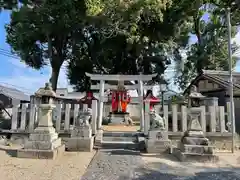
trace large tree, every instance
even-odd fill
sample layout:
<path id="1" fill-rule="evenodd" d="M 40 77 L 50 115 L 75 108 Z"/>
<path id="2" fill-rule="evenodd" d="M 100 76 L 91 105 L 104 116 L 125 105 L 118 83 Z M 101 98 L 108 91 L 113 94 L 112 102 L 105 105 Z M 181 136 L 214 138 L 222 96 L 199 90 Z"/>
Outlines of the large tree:
<path id="1" fill-rule="evenodd" d="M 66 61 L 70 59 L 72 55 L 72 49 L 74 41 L 74 35 L 80 31 L 80 33 L 86 18 L 86 13 L 87 9 L 84 1 L 66 0 L 46 0 L 30 7 L 28 6 L 21 6 L 19 9 L 12 11 L 10 24 L 6 25 L 7 37 L 7 41 L 10 45 L 14 53 L 20 56 L 21 60 L 29 66 L 36 69 L 42 68 L 45 66 L 51 66 L 52 70 L 51 78 L 50 79 L 54 90 L 56 90 L 59 73 L 61 67 L 64 61 Z"/>
<path id="2" fill-rule="evenodd" d="M 86 36 L 85 40 L 79 41 L 78 53 L 74 53 L 74 57 L 69 64 L 69 72 L 68 74 L 71 84 L 75 85 L 78 90 L 82 91 L 88 89 L 90 84 L 89 79 L 85 77 L 85 72 L 112 74 L 124 74 L 155 73 L 162 74 L 168 65 L 174 59 L 181 58 L 179 49 L 184 48 L 188 42 L 190 28 L 189 24 L 190 18 L 195 12 L 195 9 L 193 9 L 194 3 L 188 0 L 184 0 L 180 2 L 176 0 L 170 1 L 162 1 L 153 0 L 149 1 L 132 1 L 128 4 L 114 3 L 114 1 L 105 6 L 107 11 L 101 11 L 96 17 L 97 23 L 86 28 Z M 99 23 L 99 18 L 106 21 Z"/>
<path id="3" fill-rule="evenodd" d="M 236 25 L 238 25 L 240 19 L 239 12 L 238 4 L 232 4 L 233 1 L 219 1 L 198 1 L 199 3 L 195 5 L 198 10 L 193 16 L 194 20 L 192 26 L 192 35 L 196 37 L 196 42 L 191 43 L 185 50 L 186 54 L 186 58 L 183 63 L 183 61 L 177 61 L 178 66 L 175 82 L 183 89 L 190 83 L 190 81 L 204 69 L 215 70 L 229 70 L 228 59 L 228 35 L 226 19 L 226 8 L 229 7 L 231 8 L 231 14 L 233 27 L 232 28 L 232 36 L 235 36 L 237 31 Z M 237 45 L 233 43 L 232 49 L 233 53 L 238 49 Z M 233 59 L 233 64 L 237 63 L 235 56 Z"/>
<path id="4" fill-rule="evenodd" d="M 38 3 L 42 0 L 35 0 L 31 1 L 33 0 L 1 0 L 0 3 L 0 11 L 3 10 L 11 10 L 18 7 L 19 4 L 24 4 L 24 5 L 28 4 L 32 4 L 33 1 L 36 2 L 34 3 Z"/>

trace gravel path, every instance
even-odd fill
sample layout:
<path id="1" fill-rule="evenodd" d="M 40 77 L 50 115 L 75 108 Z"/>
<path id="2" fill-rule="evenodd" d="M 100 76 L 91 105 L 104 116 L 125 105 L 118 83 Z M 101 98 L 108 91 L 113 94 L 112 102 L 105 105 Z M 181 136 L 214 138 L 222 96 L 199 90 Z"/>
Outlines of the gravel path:
<path id="1" fill-rule="evenodd" d="M 158 156 L 151 155 L 147 154 L 140 154 L 136 152 L 124 150 L 100 150 L 96 155 L 92 162 L 87 171 L 84 175 L 81 180 L 148 180 L 240 180 L 240 166 L 238 160 L 240 155 L 233 155 L 229 154 L 225 155 L 220 155 L 220 161 L 214 164 L 212 163 L 186 163 L 180 162 L 170 155 Z"/>
<path id="2" fill-rule="evenodd" d="M 138 172 L 136 170 L 141 166 L 143 162 L 139 152 L 127 150 L 99 150 L 92 162 L 87 171 L 84 175 L 81 180 L 125 180 L 134 178 L 138 176 Z"/>
<path id="3" fill-rule="evenodd" d="M 30 159 L 23 159 L 9 156 L 5 151 L 0 151 L 0 180 L 79 180 L 84 173 L 90 162 L 95 153 L 96 152 L 66 152 L 60 157 L 55 160 Z"/>

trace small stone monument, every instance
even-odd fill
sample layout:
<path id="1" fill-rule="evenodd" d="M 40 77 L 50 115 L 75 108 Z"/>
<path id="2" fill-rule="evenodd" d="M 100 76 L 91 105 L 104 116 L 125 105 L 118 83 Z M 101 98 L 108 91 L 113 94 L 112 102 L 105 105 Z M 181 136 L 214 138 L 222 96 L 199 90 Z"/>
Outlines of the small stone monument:
<path id="1" fill-rule="evenodd" d="M 94 139 L 92 135 L 92 131 L 91 126 L 89 123 L 90 118 L 91 120 L 92 115 L 90 111 L 88 110 L 86 111 L 80 111 L 75 123 L 74 127 L 71 133 L 71 137 L 65 139 L 66 143 L 66 149 L 70 151 L 87 151 L 89 152 L 93 150 Z"/>
<path id="2" fill-rule="evenodd" d="M 174 152 L 175 154 L 179 159 L 181 161 L 197 160 L 199 161 L 214 160 L 218 159 L 213 154 L 213 146 L 210 146 L 210 142 L 209 141 L 205 136 L 202 130 L 202 128 L 199 122 L 199 118 L 202 110 L 200 106 L 202 101 L 204 97 L 202 94 L 197 92 L 197 90 L 196 86 L 192 86 L 188 101 L 189 101 L 188 106 L 188 126 L 187 130 L 181 140 L 180 145 L 180 149 L 178 149 Z"/>
<path id="3" fill-rule="evenodd" d="M 171 147 L 171 142 L 168 138 L 168 133 L 165 129 L 165 119 L 163 118 L 159 115 L 153 110 L 151 110 L 149 114 L 150 114 L 150 128 L 148 133 L 148 137 L 146 140 L 146 148 L 148 153 L 162 153 L 170 149 Z"/>
<path id="4" fill-rule="evenodd" d="M 28 158 L 49 159 L 53 159 L 65 151 L 65 145 L 62 145 L 61 140 L 56 132 L 54 126 L 53 128 L 52 116 L 52 112 L 55 107 L 53 103 L 53 99 L 54 99 L 56 95 L 51 86 L 50 83 L 46 83 L 45 88 L 40 88 L 35 94 L 35 96 L 41 99 L 41 103 L 39 106 L 40 111 L 39 114 L 39 120 L 38 125 L 34 132 L 29 135 L 29 139 L 24 143 L 24 148 L 17 151 L 17 157 Z"/>

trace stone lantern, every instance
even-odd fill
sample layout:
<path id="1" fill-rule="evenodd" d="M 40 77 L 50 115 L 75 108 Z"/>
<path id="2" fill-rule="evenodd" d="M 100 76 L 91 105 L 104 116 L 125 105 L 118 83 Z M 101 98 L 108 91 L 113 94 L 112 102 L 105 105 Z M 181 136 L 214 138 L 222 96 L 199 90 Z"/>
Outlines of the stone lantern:
<path id="1" fill-rule="evenodd" d="M 193 85 L 191 88 L 191 90 L 188 99 L 188 131 L 186 132 L 189 136 L 191 133 L 196 134 L 203 134 L 202 129 L 202 128 L 199 122 L 199 118 L 201 114 L 202 109 L 200 107 L 205 97 L 201 93 L 197 92 L 197 87 Z"/>
<path id="2" fill-rule="evenodd" d="M 44 88 L 40 88 L 35 94 L 35 98 L 36 97 L 40 99 L 40 104 L 53 104 L 53 102 L 56 96 L 56 93 L 53 91 L 50 83 L 46 83 Z"/>
<path id="3" fill-rule="evenodd" d="M 203 101 L 205 97 L 205 95 L 204 97 L 201 93 L 197 92 L 197 88 L 194 84 L 191 88 L 190 93 L 188 99 L 188 106 L 189 108 L 194 107 L 199 107 L 201 106 Z"/>
<path id="4" fill-rule="evenodd" d="M 201 160 L 199 159 L 206 160 L 213 160 L 211 159 L 217 160 L 218 158 L 217 157 L 213 155 L 213 149 L 214 147 L 210 145 L 208 138 L 206 138 L 199 121 L 202 109 L 200 106 L 201 106 L 201 102 L 203 101 L 204 97 L 201 93 L 197 92 L 197 90 L 196 86 L 192 86 L 189 96 L 188 103 L 188 127 L 181 140 L 180 145 L 180 149 L 179 149 L 174 152 L 177 157 L 182 161 L 191 160 Z"/>
<path id="5" fill-rule="evenodd" d="M 36 96 L 39 100 L 40 98 L 40 106 L 39 104 L 40 112 L 39 123 L 37 128 L 35 129 L 37 130 L 41 130 L 44 126 L 45 131 L 48 130 L 49 132 L 54 130 L 55 133 L 55 129 L 53 127 L 52 116 L 52 112 L 55 107 L 56 107 L 53 103 L 56 96 L 56 93 L 53 91 L 50 83 L 46 83 L 44 88 L 40 88 L 35 94 L 35 98 Z"/>
<path id="6" fill-rule="evenodd" d="M 29 135 L 29 139 L 25 142 L 24 147 L 23 149 L 18 150 L 18 157 L 31 158 L 50 159 L 54 159 L 56 156 L 65 151 L 65 147 L 61 142 L 61 138 L 58 137 L 58 135 L 53 126 L 52 117 L 52 112 L 55 107 L 53 103 L 54 99 L 56 95 L 51 86 L 49 83 L 46 83 L 45 88 L 40 88 L 35 94 L 35 95 L 40 101 L 38 119 L 39 120 L 38 125 L 34 132 Z"/>

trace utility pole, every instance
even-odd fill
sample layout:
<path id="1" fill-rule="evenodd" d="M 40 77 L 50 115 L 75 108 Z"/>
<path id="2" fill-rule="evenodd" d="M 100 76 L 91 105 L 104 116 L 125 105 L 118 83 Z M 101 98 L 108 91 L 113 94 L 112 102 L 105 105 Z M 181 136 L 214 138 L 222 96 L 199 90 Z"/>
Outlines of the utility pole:
<path id="1" fill-rule="evenodd" d="M 232 56 L 231 37 L 231 21 L 230 17 L 231 9 L 229 8 L 226 9 L 227 14 L 227 18 L 228 36 L 228 51 L 229 69 L 229 82 L 230 86 L 229 87 L 230 105 L 230 118 L 231 122 L 232 140 L 232 153 L 234 153 L 235 147 L 235 138 L 234 140 L 235 132 L 235 120 L 234 107 L 233 90 L 233 83 L 232 66 Z"/>

